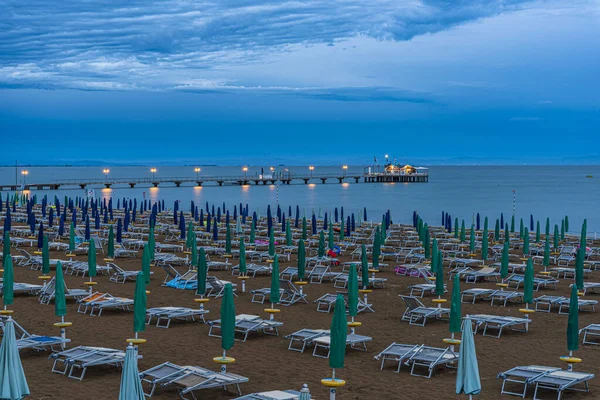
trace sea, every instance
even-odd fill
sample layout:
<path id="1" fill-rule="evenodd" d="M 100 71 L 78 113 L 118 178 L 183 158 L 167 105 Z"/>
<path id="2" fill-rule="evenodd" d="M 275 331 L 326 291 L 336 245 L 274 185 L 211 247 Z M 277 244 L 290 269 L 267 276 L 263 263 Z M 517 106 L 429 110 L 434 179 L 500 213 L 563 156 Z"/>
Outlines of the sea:
<path id="1" fill-rule="evenodd" d="M 306 186 L 300 179 L 289 185 L 228 185 L 220 187 L 206 182 L 201 188 L 192 183 L 184 184 L 180 187 L 166 183 L 154 188 L 147 184 L 140 184 L 132 189 L 125 185 L 118 185 L 108 189 L 96 184 L 83 190 L 76 186 L 57 190 L 30 190 L 28 194 L 48 195 L 49 199 L 90 195 L 101 198 L 134 198 L 154 201 L 163 200 L 169 209 L 178 200 L 182 210 L 189 210 L 191 200 L 200 207 L 204 207 L 206 202 L 217 205 L 224 203 L 232 210 L 234 205 L 248 204 L 251 210 L 264 214 L 268 204 L 272 207 L 281 206 L 285 213 L 291 205 L 294 212 L 297 204 L 303 214 L 332 212 L 336 208 L 344 208 L 345 216 L 367 208 L 367 220 L 380 221 L 383 213 L 390 209 L 393 222 L 411 223 L 413 211 L 417 211 L 422 218 L 431 225 L 441 225 L 442 212 L 449 213 L 453 219 L 465 220 L 467 226 L 474 222 L 477 213 L 490 219 L 491 228 L 502 212 L 507 222 L 514 213 L 517 223 L 523 217 L 525 227 L 529 225 L 530 215 L 544 227 L 546 218 L 550 218 L 551 225 L 560 224 L 565 215 L 569 217 L 569 233 L 579 234 L 583 220 L 587 218 L 587 232 L 590 237 L 600 230 L 600 166 L 430 166 L 428 183 L 355 183 L 352 178 L 341 184 L 333 178 L 323 185 L 319 179 L 314 179 Z M 150 166 L 27 166 L 17 167 L 0 167 L 0 184 L 22 183 L 25 178 L 28 184 L 47 183 L 69 179 L 106 180 L 103 170 L 109 168 L 108 178 L 151 178 Z M 199 166 L 156 166 L 155 179 L 170 177 L 193 179 L 198 175 L 202 180 L 212 176 L 255 176 L 262 173 L 269 174 L 271 166 L 248 166 L 248 171 L 243 171 L 241 166 Z M 354 176 L 363 174 L 367 166 L 350 166 L 344 171 L 341 166 L 315 166 L 313 172 L 314 176 L 325 174 Z M 276 173 L 284 171 L 292 176 L 310 176 L 309 166 L 279 166 L 273 166 Z M 1 192 L 3 200 L 9 191 Z M 27 175 L 20 174 L 22 170 L 27 170 Z"/>

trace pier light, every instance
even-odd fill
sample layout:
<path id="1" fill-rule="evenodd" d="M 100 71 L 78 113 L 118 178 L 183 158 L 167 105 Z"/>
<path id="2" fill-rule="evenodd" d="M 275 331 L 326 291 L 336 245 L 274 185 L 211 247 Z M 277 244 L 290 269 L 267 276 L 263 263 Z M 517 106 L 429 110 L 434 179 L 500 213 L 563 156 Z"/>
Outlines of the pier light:
<path id="1" fill-rule="evenodd" d="M 26 184 L 26 179 L 29 172 L 27 171 L 29 170 L 22 170 L 21 173 L 23 176 L 23 184 Z"/>
<path id="2" fill-rule="evenodd" d="M 310 175 L 312 179 L 313 175 L 314 165 L 313 167 L 312 165 L 308 167 L 310 171 Z"/>
<path id="3" fill-rule="evenodd" d="M 344 172 L 344 177 L 346 176 L 346 172 L 348 168 L 348 167 L 347 165 L 343 165 L 342 167 Z"/>
<path id="4" fill-rule="evenodd" d="M 110 172 L 110 170 L 106 168 L 102 170 L 104 171 L 103 172 L 105 176 L 105 177 L 107 181 L 107 177 Z"/>
<path id="5" fill-rule="evenodd" d="M 276 169 L 272 166 L 270 168 L 271 173 L 272 172 Z"/>
<path id="6" fill-rule="evenodd" d="M 150 171 L 152 174 L 152 178 L 154 181 L 155 177 L 155 173 L 157 172 L 157 169 L 155 168 L 151 168 Z"/>
<path id="7" fill-rule="evenodd" d="M 201 168 L 197 167 L 193 170 L 197 173 L 196 174 L 197 179 L 198 179 L 200 171 L 201 171 Z"/>
<path id="8" fill-rule="evenodd" d="M 245 175 L 246 178 L 247 176 L 248 167 L 246 166 L 245 165 L 242 169 Z"/>

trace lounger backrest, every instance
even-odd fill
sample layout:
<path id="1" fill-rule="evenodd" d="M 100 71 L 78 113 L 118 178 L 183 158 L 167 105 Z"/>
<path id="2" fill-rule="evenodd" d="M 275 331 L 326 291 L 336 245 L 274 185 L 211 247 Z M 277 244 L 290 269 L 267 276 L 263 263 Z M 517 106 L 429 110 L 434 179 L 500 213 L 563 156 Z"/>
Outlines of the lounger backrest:
<path id="1" fill-rule="evenodd" d="M 115 273 L 120 274 L 124 273 L 124 270 L 117 266 L 116 264 L 108 262 L 107 264 Z"/>
<path id="2" fill-rule="evenodd" d="M 410 296 L 401 296 L 406 305 L 409 310 L 413 310 L 424 306 L 416 297 Z"/>

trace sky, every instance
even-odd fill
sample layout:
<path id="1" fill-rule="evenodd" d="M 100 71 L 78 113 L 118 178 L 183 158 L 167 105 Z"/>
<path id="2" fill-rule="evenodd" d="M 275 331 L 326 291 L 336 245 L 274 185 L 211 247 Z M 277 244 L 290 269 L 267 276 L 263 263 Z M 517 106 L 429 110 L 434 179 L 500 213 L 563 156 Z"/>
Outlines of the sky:
<path id="1" fill-rule="evenodd" d="M 600 0 L 546 1 L 494 0 L 370 0 L 274 1 L 100 0 L 28 1 L 0 0 L 0 139 L 0 164 L 22 163 L 37 164 L 151 163 L 254 164 L 366 164 L 386 153 L 404 162 L 426 164 L 600 164 Z"/>

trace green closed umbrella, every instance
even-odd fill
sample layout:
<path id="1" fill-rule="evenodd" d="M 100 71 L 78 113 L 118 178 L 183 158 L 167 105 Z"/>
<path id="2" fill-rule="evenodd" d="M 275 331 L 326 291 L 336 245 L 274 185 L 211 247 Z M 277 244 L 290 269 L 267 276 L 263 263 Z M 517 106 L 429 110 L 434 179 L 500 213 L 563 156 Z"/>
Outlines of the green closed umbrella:
<path id="1" fill-rule="evenodd" d="M 511 218 L 510 232 L 513 233 L 515 232 L 515 217 L 513 214 Z"/>
<path id="2" fill-rule="evenodd" d="M 372 251 L 372 255 L 373 259 L 372 258 L 373 269 L 378 270 L 379 268 L 379 259 L 381 252 L 381 245 L 379 231 L 377 227 L 374 239 Z"/>
<path id="3" fill-rule="evenodd" d="M 369 285 L 369 271 L 367 257 L 366 247 L 363 243 L 361 250 L 361 260 L 362 284 L 364 289 L 367 289 Z"/>
<path id="4" fill-rule="evenodd" d="M 436 258 L 437 264 L 435 271 L 436 273 L 435 290 L 437 296 L 440 297 L 445 294 L 444 285 L 444 277 L 443 260 L 443 256 L 440 250 Z"/>
<path id="5" fill-rule="evenodd" d="M 572 351 L 578 350 L 579 346 L 579 320 L 578 316 L 579 312 L 578 303 L 578 292 L 577 288 L 574 284 L 571 288 L 571 294 L 570 298 L 568 319 L 567 330 L 567 347 L 570 353 L 570 356 L 572 356 Z"/>
<path id="6" fill-rule="evenodd" d="M 343 217 L 340 223 L 340 232 L 339 234 L 340 242 L 343 242 L 345 238 L 345 234 L 344 230 L 345 230 Z"/>
<path id="7" fill-rule="evenodd" d="M 227 283 L 224 288 L 224 293 L 222 298 L 220 314 L 221 324 L 221 346 L 223 350 L 223 358 L 226 358 L 226 351 L 232 348 L 234 344 L 235 330 L 235 324 L 236 314 L 233 295 L 233 291 L 231 283 Z"/>
<path id="8" fill-rule="evenodd" d="M 455 240 L 459 238 L 459 227 L 458 218 L 455 218 L 454 233 Z"/>
<path id="9" fill-rule="evenodd" d="M 236 219 L 235 232 L 237 235 L 241 235 L 243 232 L 243 230 L 241 224 L 241 216 L 240 216 Z"/>
<path id="10" fill-rule="evenodd" d="M 436 238 L 433 239 L 432 250 L 432 258 L 430 266 L 430 269 L 435 273 L 438 263 L 437 265 L 438 251 L 438 243 Z"/>
<path id="11" fill-rule="evenodd" d="M 523 220 L 524 219 L 520 218 L 519 231 L 519 237 L 522 238 L 523 238 L 524 231 L 523 229 L 524 227 Z"/>
<path id="12" fill-rule="evenodd" d="M 4 322 L 2 342 L 0 346 L 0 399 L 22 399 L 28 396 L 30 392 L 23 369 L 19 353 L 15 331 L 14 322 L 10 317 Z"/>
<path id="13" fill-rule="evenodd" d="M 554 242 L 554 250 L 557 251 L 559 246 L 559 239 L 560 241 L 558 225 L 555 225 L 554 230 L 553 240 Z"/>
<path id="14" fill-rule="evenodd" d="M 293 243 L 292 238 L 292 234 L 289 219 L 286 222 L 286 245 L 288 246 L 292 246 Z"/>
<path id="15" fill-rule="evenodd" d="M 500 275 L 503 280 L 508 276 L 509 252 L 509 247 L 508 242 L 504 242 L 503 249 L 501 261 Z"/>
<path id="16" fill-rule="evenodd" d="M 4 232 L 3 251 L 3 268 L 6 261 L 9 257 L 11 253 L 10 248 L 11 250 L 10 243 L 10 235 L 9 231 L 5 231 L 7 232 Z"/>
<path id="17" fill-rule="evenodd" d="M 273 257 L 275 254 L 274 232 L 274 231 L 273 227 L 271 227 L 270 231 L 269 240 L 268 253 L 270 257 Z"/>
<path id="18" fill-rule="evenodd" d="M 547 217 L 545 227 L 545 235 L 548 236 L 550 235 L 550 221 L 549 217 Z"/>
<path id="19" fill-rule="evenodd" d="M 465 222 L 463 219 L 461 225 L 460 238 L 460 242 L 463 243 L 466 241 L 466 237 Z"/>
<path id="20" fill-rule="evenodd" d="M 481 257 L 483 261 L 486 261 L 488 256 L 488 230 L 486 225 L 484 228 L 482 239 L 482 244 Z"/>
<path id="21" fill-rule="evenodd" d="M 110 259 L 114 259 L 115 249 L 114 240 L 114 236 L 113 225 L 110 225 L 109 230 L 108 238 L 107 251 L 107 257 Z"/>
<path id="22" fill-rule="evenodd" d="M 540 224 L 539 220 L 538 222 L 537 220 L 536 227 L 536 232 L 535 239 L 536 243 L 539 243 L 541 239 Z"/>
<path id="23" fill-rule="evenodd" d="M 431 253 L 430 240 L 431 240 L 430 236 L 429 227 L 425 223 L 424 232 L 423 242 L 424 244 L 424 254 L 426 259 L 430 259 L 431 257 Z"/>
<path id="24" fill-rule="evenodd" d="M 145 285 L 150 283 L 150 254 L 148 246 L 146 244 L 143 251 L 142 258 L 142 272 L 144 276 L 145 281 Z"/>
<path id="25" fill-rule="evenodd" d="M 186 240 L 186 247 L 189 249 L 191 249 L 193 245 L 192 239 L 196 236 L 195 235 L 193 224 L 191 221 L 190 221 L 188 225 L 188 228 Z"/>
<path id="26" fill-rule="evenodd" d="M 544 253 L 543 257 L 543 261 L 544 271 L 550 264 L 550 245 L 549 238 L 550 237 L 546 236 L 545 241 Z"/>
<path id="27" fill-rule="evenodd" d="M 240 237 L 239 251 L 239 255 L 240 259 L 239 264 L 239 275 L 242 276 L 246 276 L 247 274 L 247 268 L 246 259 L 245 246 L 244 239 Z"/>
<path id="28" fill-rule="evenodd" d="M 139 272 L 136 277 L 136 282 L 134 296 L 134 327 L 135 337 L 137 340 L 139 332 L 144 332 L 146 328 L 146 305 L 147 301 L 146 288 L 146 280 L 145 276 L 143 272 Z"/>
<path id="29" fill-rule="evenodd" d="M 191 265 L 194 267 L 198 266 L 197 265 L 198 254 L 197 245 L 197 241 L 196 236 L 194 233 L 191 237 L 190 241 L 191 255 Z M 150 254 L 150 247 L 148 243 L 149 252 Z"/>
<path id="30" fill-rule="evenodd" d="M 565 225 L 564 218 L 561 222 L 561 228 L 560 235 L 561 241 L 564 241 L 565 239 Z"/>
<path id="31" fill-rule="evenodd" d="M 505 226 L 505 234 L 504 236 L 505 242 L 509 244 L 510 246 L 510 237 L 508 225 L 507 223 Z"/>
<path id="32" fill-rule="evenodd" d="M 307 238 L 307 222 L 306 217 L 303 217 L 302 222 L 302 240 L 306 240 Z"/>
<path id="33" fill-rule="evenodd" d="M 460 279 L 459 275 L 455 274 L 454 276 L 451 302 L 449 331 L 452 333 L 452 339 L 454 339 L 454 334 L 461 332 L 461 325 L 462 319 L 461 314 L 461 304 Z"/>
<path id="34" fill-rule="evenodd" d="M 524 227 L 523 244 L 523 253 L 524 255 L 528 255 L 530 251 L 530 246 L 529 231 L 527 227 Z"/>
<path id="35" fill-rule="evenodd" d="M 330 348 L 329 365 L 332 369 L 343 368 L 345 355 L 347 334 L 346 309 L 344 299 L 342 295 L 338 294 L 336 299 L 334 313 L 330 329 Z"/>
<path id="36" fill-rule="evenodd" d="M 198 263 L 197 269 L 198 267 L 197 278 L 197 285 L 196 294 L 202 297 L 206 294 L 206 288 L 207 266 L 205 250 L 202 246 L 199 251 L 198 258 Z"/>
<path id="37" fill-rule="evenodd" d="M 579 291 L 584 291 L 584 268 L 585 248 L 580 247 L 576 252 L 575 275 L 576 286 Z"/>
<path id="38" fill-rule="evenodd" d="M 150 255 L 151 260 L 155 260 L 155 247 L 156 249 L 155 238 L 154 227 L 151 227 L 150 230 L 148 238 L 148 244 Z"/>
<path id="39" fill-rule="evenodd" d="M 494 241 L 497 242 L 500 240 L 500 222 L 497 218 L 496 220 L 494 234 Z"/>
<path id="40" fill-rule="evenodd" d="M 65 286 L 63 272 L 62 263 L 59 261 L 56 266 L 55 289 L 55 316 L 61 317 L 61 318 L 64 323 L 64 317 L 67 313 L 66 302 L 65 290 Z"/>
<path id="41" fill-rule="evenodd" d="M 225 254 L 231 254 L 232 247 L 231 240 L 231 232 L 230 225 L 227 225 L 226 230 Z"/>
<path id="42" fill-rule="evenodd" d="M 88 251 L 88 275 L 90 279 L 91 283 L 93 276 L 94 278 L 97 274 L 96 265 L 97 265 L 96 260 L 96 251 L 95 244 L 94 240 L 90 240 Z"/>
<path id="43" fill-rule="evenodd" d="M 3 286 L 3 299 L 4 309 L 6 310 L 7 306 L 13 304 L 14 298 L 14 273 L 13 269 L 12 256 L 9 255 L 8 257 L 4 256 L 4 263 Z"/>
<path id="44" fill-rule="evenodd" d="M 273 258 L 271 279 L 270 296 L 271 308 L 273 308 L 275 304 L 280 302 L 280 294 L 279 271 L 278 256 L 276 253 Z M 273 317 L 273 314 L 270 316 Z"/>
<path id="45" fill-rule="evenodd" d="M 381 231 L 381 242 L 384 244 L 387 236 L 387 227 L 385 213 L 382 217 L 381 228 L 380 233 Z"/>
<path id="46" fill-rule="evenodd" d="M 565 216 L 564 220 L 565 222 L 565 231 L 568 232 L 569 230 L 569 220 L 568 216 Z"/>
<path id="47" fill-rule="evenodd" d="M 255 224 L 253 218 L 251 224 L 251 229 L 249 241 L 251 244 L 255 243 Z"/>
<path id="48" fill-rule="evenodd" d="M 298 273 L 298 280 L 302 282 L 303 280 L 304 282 L 305 274 L 305 247 L 304 240 L 299 240 L 298 253 L 297 265 Z"/>
<path id="49" fill-rule="evenodd" d="M 527 261 L 524 279 L 524 301 L 526 304 L 527 309 L 529 305 L 533 303 L 534 279 L 534 271 L 531 257 Z"/>
<path id="50" fill-rule="evenodd" d="M 587 245 L 587 237 L 586 239 L 587 231 L 587 219 L 584 219 L 581 230 L 580 243 L 580 247 L 584 248 L 585 249 Z"/>
<path id="51" fill-rule="evenodd" d="M 69 253 L 71 254 L 75 249 L 75 230 L 73 222 L 72 221 L 70 225 L 69 240 Z"/>
<path id="52" fill-rule="evenodd" d="M 353 264 L 350 267 L 348 282 L 348 311 L 352 321 L 353 322 L 358 313 L 358 289 L 357 266 Z"/>
<path id="53" fill-rule="evenodd" d="M 470 246 L 469 246 L 471 255 L 472 254 L 475 254 L 475 229 L 474 225 L 471 225 L 470 234 Z"/>
<path id="54" fill-rule="evenodd" d="M 329 249 L 333 249 L 335 245 L 334 238 L 333 227 L 330 223 L 328 233 L 328 247 Z"/>
<path id="55" fill-rule="evenodd" d="M 48 240 L 48 236 L 44 235 L 43 239 L 42 258 L 42 274 L 45 276 L 49 274 L 50 270 L 50 262 L 49 253 Z"/>
<path id="56" fill-rule="evenodd" d="M 325 251 L 325 242 L 324 233 L 325 232 L 321 231 L 319 236 L 319 240 L 318 255 L 319 258 L 324 257 Z"/>

